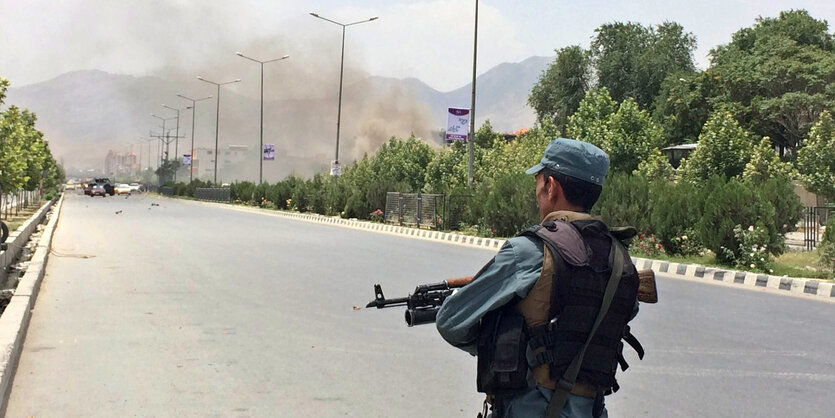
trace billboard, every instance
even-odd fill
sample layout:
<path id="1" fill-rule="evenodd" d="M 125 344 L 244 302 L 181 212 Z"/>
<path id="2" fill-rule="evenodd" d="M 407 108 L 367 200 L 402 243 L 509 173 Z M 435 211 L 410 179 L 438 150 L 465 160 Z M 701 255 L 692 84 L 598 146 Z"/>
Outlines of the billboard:
<path id="1" fill-rule="evenodd" d="M 274 144 L 264 144 L 263 147 L 263 160 L 267 161 L 271 161 L 275 159 L 275 148 Z"/>
<path id="2" fill-rule="evenodd" d="M 470 110 L 465 108 L 448 108 L 448 120 L 445 139 L 448 141 L 459 140 L 467 141 L 469 128 Z"/>
<path id="3" fill-rule="evenodd" d="M 192 162 L 192 158 L 191 154 L 184 154 L 183 157 L 182 164 L 185 166 L 191 166 Z"/>

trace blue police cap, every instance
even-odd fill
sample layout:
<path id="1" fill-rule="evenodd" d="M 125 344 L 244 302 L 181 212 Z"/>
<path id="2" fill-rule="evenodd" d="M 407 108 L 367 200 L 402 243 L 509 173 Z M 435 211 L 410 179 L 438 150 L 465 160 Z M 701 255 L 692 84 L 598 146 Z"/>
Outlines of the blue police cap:
<path id="1" fill-rule="evenodd" d="M 558 138 L 551 141 L 547 146 L 540 162 L 526 171 L 527 174 L 536 174 L 544 168 L 585 181 L 602 186 L 609 167 L 609 159 L 607 154 L 599 148 L 589 143 L 567 138 Z"/>

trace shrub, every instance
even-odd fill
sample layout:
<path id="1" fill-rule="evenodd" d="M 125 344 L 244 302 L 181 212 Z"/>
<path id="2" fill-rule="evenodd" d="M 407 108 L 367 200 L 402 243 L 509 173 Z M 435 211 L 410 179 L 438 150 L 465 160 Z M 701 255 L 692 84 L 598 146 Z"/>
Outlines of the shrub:
<path id="1" fill-rule="evenodd" d="M 701 218 L 701 188 L 689 182 L 681 182 L 676 184 L 658 183 L 653 184 L 652 197 L 653 204 L 651 218 L 651 223 L 660 243 L 664 248 L 665 252 L 671 254 L 679 254 L 694 255 L 702 252 L 703 247 L 697 233 L 697 226 Z"/>
<path id="2" fill-rule="evenodd" d="M 835 270 L 835 217 L 830 217 L 828 222 L 819 247 L 820 261 L 822 265 L 830 269 Z"/>
<path id="3" fill-rule="evenodd" d="M 629 173 L 619 173 L 615 172 L 608 175 L 605 181 L 602 193 L 598 201 L 592 210 L 592 214 L 599 216 L 610 226 L 634 226 L 640 233 L 649 234 L 654 232 L 650 219 L 650 210 L 651 206 L 649 189 L 649 184 L 643 176 Z"/>
<path id="4" fill-rule="evenodd" d="M 245 203 L 253 203 L 253 195 L 255 191 L 256 185 L 252 182 L 246 181 L 241 182 L 235 182 L 230 185 L 230 192 L 232 201 L 239 201 Z"/>
<path id="5" fill-rule="evenodd" d="M 478 203 L 481 206 L 483 221 L 479 223 L 489 225 L 493 234 L 499 236 L 512 236 L 529 226 L 536 224 L 539 220 L 538 211 L 535 195 L 535 177 L 522 173 L 509 173 L 500 175 L 488 180 L 482 187 L 477 195 Z"/>
<path id="6" fill-rule="evenodd" d="M 795 231 L 797 224 L 802 217 L 803 206 L 798 195 L 795 193 L 793 185 L 784 177 L 776 177 L 758 185 L 761 200 L 769 202 L 775 207 L 776 215 L 775 223 L 777 235 L 782 236 L 789 232 Z"/>
<path id="7" fill-rule="evenodd" d="M 384 213 L 381 209 L 376 209 L 376 210 L 370 213 L 369 216 L 369 220 L 373 222 L 383 223 L 384 219 Z"/>
<path id="8" fill-rule="evenodd" d="M 769 273 L 773 272 L 773 263 L 771 259 L 771 252 L 768 247 L 770 239 L 768 230 L 760 224 L 756 226 L 751 225 L 746 229 L 739 225 L 736 225 L 733 230 L 734 236 L 738 243 L 737 247 L 733 248 L 721 247 L 723 258 L 730 264 L 739 269 L 758 271 Z"/>
<path id="9" fill-rule="evenodd" d="M 704 201 L 704 209 L 698 225 L 698 234 L 705 246 L 716 254 L 717 260 L 722 263 L 732 264 L 736 261 L 728 257 L 723 249 L 738 249 L 741 237 L 734 233 L 734 228 L 738 225 L 757 225 L 768 232 L 768 249 L 774 254 L 779 254 L 783 247 L 783 237 L 777 233 L 775 222 L 776 214 L 774 206 L 769 202 L 762 199 L 755 186 L 733 179 L 727 182 L 717 180 L 715 176 L 702 191 L 702 197 Z"/>
<path id="10" fill-rule="evenodd" d="M 629 249 L 631 254 L 638 257 L 645 257 L 652 258 L 664 253 L 663 247 L 655 235 L 649 235 L 639 234 L 631 243 Z"/>
<path id="11" fill-rule="evenodd" d="M 295 184 L 291 198 L 292 208 L 297 210 L 300 212 L 305 212 L 309 211 L 309 181 L 298 180 Z"/>

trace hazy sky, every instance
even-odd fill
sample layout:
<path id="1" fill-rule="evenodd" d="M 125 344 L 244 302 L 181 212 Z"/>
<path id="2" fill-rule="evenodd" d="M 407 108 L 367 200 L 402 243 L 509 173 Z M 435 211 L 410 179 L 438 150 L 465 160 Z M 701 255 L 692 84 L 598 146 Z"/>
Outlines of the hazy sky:
<path id="1" fill-rule="evenodd" d="M 370 74 L 402 78 L 415 77 L 444 92 L 468 83 L 471 71 L 474 0 L 331 0 L 309 1 L 254 0 L 229 1 L 143 0 L 0 0 L 0 74 L 17 86 L 42 81 L 72 70 L 93 69 L 137 75 L 152 74 L 166 67 L 185 68 L 208 75 L 217 59 L 239 60 L 235 50 L 269 44 L 271 39 L 281 40 L 295 60 L 309 60 L 312 71 L 326 61 L 314 55 L 338 53 L 340 27 L 308 16 L 310 10 L 345 23 L 379 15 L 380 20 L 348 28 L 346 55 Z M 776 16 L 782 9 L 805 8 L 816 18 L 835 22 L 835 1 L 716 0 L 610 1 L 481 0 L 479 8 L 479 73 L 501 62 L 516 62 L 533 55 L 553 55 L 554 49 L 573 44 L 587 46 L 595 28 L 610 21 L 636 21 L 647 25 L 676 20 L 697 37 L 696 63 L 703 68 L 708 64 L 706 53 L 715 45 L 726 42 L 734 31 L 752 24 L 757 16 Z M 258 56 L 259 50 L 243 51 Z M 320 46 L 333 43 L 334 48 Z"/>

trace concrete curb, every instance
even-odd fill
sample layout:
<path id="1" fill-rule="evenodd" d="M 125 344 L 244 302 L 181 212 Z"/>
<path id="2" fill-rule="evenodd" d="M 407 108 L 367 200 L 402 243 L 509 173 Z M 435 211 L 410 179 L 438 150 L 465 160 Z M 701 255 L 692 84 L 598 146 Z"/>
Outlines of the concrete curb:
<path id="1" fill-rule="evenodd" d="M 45 204 L 19 228 L 15 231 L 11 231 L 7 240 L 8 250 L 0 252 L 0 268 L 7 268 L 13 261 L 17 259 L 20 253 L 37 227 L 42 221 L 44 217 L 53 203 L 50 201 Z"/>
<path id="2" fill-rule="evenodd" d="M 730 270 L 719 268 L 696 265 L 683 264 L 672 262 L 632 257 L 632 260 L 638 269 L 651 269 L 656 272 L 688 279 L 721 282 L 747 288 L 766 288 L 794 294 L 808 295 L 835 301 L 835 283 L 816 279 L 794 278 L 749 272 Z"/>
<path id="3" fill-rule="evenodd" d="M 44 276 L 52 238 L 62 208 L 63 194 L 55 206 L 55 211 L 46 226 L 27 269 L 19 284 L 15 293 L 6 309 L 0 317 L 0 396 L 0 416 L 4 416 L 13 382 L 32 312 L 41 282 Z M 47 211 L 43 211 L 37 215 L 42 220 Z M 46 210 L 51 205 L 45 205 Z"/>
<path id="4" fill-rule="evenodd" d="M 402 236 L 433 241 L 479 248 L 497 250 L 503 246 L 506 240 L 471 236 L 467 235 L 415 228 L 350 219 L 345 219 L 337 217 L 332 217 L 316 214 L 289 212 L 221 203 L 190 200 L 182 200 L 185 201 L 214 206 L 246 212 L 262 214 L 314 223 L 325 224 L 375 232 Z"/>

